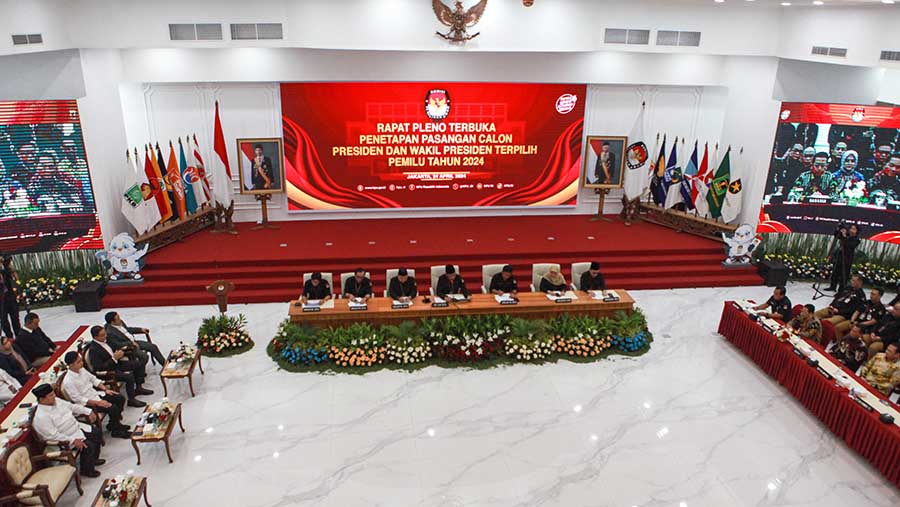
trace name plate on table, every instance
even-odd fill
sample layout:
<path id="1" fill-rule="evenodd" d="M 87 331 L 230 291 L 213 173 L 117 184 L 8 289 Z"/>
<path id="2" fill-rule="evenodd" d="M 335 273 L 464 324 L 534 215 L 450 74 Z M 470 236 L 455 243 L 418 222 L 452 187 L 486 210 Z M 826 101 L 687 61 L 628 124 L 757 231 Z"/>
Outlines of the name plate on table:
<path id="1" fill-rule="evenodd" d="M 854 396 L 853 398 L 856 403 L 863 407 L 866 411 L 870 412 L 874 410 L 874 408 L 866 402 L 863 400 Z"/>
<path id="2" fill-rule="evenodd" d="M 309 312 L 317 312 L 321 311 L 321 307 L 319 306 L 305 306 L 301 309 L 304 313 Z"/>
<path id="3" fill-rule="evenodd" d="M 816 370 L 823 376 L 828 380 L 832 380 L 833 376 L 827 372 L 820 366 L 816 366 Z"/>
<path id="4" fill-rule="evenodd" d="M 349 305 L 349 310 L 352 311 L 366 311 L 368 308 L 367 304 L 362 304 L 360 305 Z"/>
<path id="5" fill-rule="evenodd" d="M 405 309 L 410 307 L 410 303 L 403 303 L 394 302 L 391 306 L 392 309 Z"/>
<path id="6" fill-rule="evenodd" d="M 805 356 L 802 351 L 795 346 L 792 346 L 792 350 L 794 354 L 801 358 L 805 358 Z"/>
<path id="7" fill-rule="evenodd" d="M 500 303 L 502 305 L 514 305 L 518 304 L 518 301 L 514 299 L 503 299 L 505 300 L 501 300 Z"/>
<path id="8" fill-rule="evenodd" d="M 555 299 L 554 298 L 554 302 L 559 304 L 560 303 L 571 303 L 572 301 L 572 299 L 568 297 L 560 297 Z"/>
<path id="9" fill-rule="evenodd" d="M 446 301 L 442 301 L 440 302 L 436 301 L 431 304 L 431 307 L 436 308 L 442 308 L 449 307 L 449 303 Z"/>

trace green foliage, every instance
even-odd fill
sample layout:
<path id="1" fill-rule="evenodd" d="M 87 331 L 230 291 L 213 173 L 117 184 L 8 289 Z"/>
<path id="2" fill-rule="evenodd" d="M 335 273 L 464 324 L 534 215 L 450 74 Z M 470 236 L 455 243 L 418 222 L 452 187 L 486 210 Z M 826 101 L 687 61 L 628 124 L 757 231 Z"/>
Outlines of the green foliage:
<path id="1" fill-rule="evenodd" d="M 255 345 L 246 330 L 247 319 L 245 315 L 230 316 L 225 314 L 221 314 L 203 319 L 198 332 L 197 345 L 204 355 L 218 357 L 229 356 L 249 350 Z"/>
<path id="2" fill-rule="evenodd" d="M 611 330 L 613 335 L 622 336 L 634 336 L 647 328 L 646 321 L 644 316 L 640 309 L 635 308 L 634 312 L 629 315 L 622 311 L 617 312 L 615 318 L 612 322 Z"/>
<path id="3" fill-rule="evenodd" d="M 96 250 L 67 250 L 58 251 L 18 254 L 14 256 L 13 265 L 17 271 L 21 280 L 26 280 L 40 278 L 88 279 L 96 275 L 103 275 L 102 267 L 95 257 Z"/>
<path id="4" fill-rule="evenodd" d="M 211 336 L 225 333 L 237 331 L 244 331 L 246 327 L 247 321 L 245 314 L 239 314 L 235 316 L 224 314 L 215 315 L 215 316 L 204 318 L 198 331 L 198 336 L 207 335 Z"/>

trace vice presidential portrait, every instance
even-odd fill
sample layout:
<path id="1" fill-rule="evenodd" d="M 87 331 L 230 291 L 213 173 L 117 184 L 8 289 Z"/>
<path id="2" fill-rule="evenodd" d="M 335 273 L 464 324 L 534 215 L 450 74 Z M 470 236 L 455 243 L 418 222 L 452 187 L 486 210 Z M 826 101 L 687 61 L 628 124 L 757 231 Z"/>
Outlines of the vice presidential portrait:
<path id="1" fill-rule="evenodd" d="M 620 188 L 623 182 L 624 153 L 627 142 L 627 137 L 603 136 L 588 136 L 586 146 L 585 154 L 583 186 L 587 188 Z"/>
<path id="2" fill-rule="evenodd" d="M 282 140 L 278 138 L 261 138 L 257 139 L 237 139 L 239 157 L 241 193 L 248 194 L 256 194 L 279 193 L 284 191 L 283 156 Z"/>

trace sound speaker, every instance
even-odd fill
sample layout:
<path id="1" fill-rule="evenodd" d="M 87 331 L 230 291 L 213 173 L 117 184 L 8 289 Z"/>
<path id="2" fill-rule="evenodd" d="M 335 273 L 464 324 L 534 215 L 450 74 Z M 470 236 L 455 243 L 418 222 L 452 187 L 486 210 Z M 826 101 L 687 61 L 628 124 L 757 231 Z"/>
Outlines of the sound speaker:
<path id="1" fill-rule="evenodd" d="M 781 262 L 769 260 L 765 260 L 757 264 L 758 273 L 764 280 L 765 285 L 771 287 L 783 286 L 787 283 L 789 271 L 788 267 Z"/>
<path id="2" fill-rule="evenodd" d="M 72 298 L 75 306 L 76 312 L 95 312 L 102 309 L 102 299 L 105 293 L 106 282 L 102 280 L 100 281 L 84 281 L 80 282 L 73 291 Z"/>

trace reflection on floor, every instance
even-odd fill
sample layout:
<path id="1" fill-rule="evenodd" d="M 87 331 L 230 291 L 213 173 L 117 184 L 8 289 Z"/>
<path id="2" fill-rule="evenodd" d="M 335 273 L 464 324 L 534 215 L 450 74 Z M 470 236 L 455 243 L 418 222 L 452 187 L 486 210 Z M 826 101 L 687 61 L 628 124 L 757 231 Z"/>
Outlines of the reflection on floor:
<path id="1" fill-rule="evenodd" d="M 621 358 L 587 364 L 518 365 L 483 371 L 432 367 L 413 373 L 384 371 L 364 376 L 282 373 L 265 354 L 264 346 L 288 310 L 286 304 L 262 304 L 232 307 L 247 314 L 257 347 L 241 357 L 205 360 L 206 376 L 196 378 L 197 398 L 191 398 L 186 384 L 172 383 L 170 397 L 184 402 L 185 435 L 176 432 L 171 443 L 175 464 L 168 464 L 162 444 L 141 447 L 144 463 L 138 468 L 130 442 L 110 438 L 102 454 L 109 462 L 100 469 L 106 477 L 132 471 L 149 477 L 149 500 L 155 506 L 474 506 L 497 505 L 608 506 L 696 506 L 793 505 L 856 507 L 900 505 L 900 493 L 750 362 L 715 332 L 723 300 L 730 298 L 766 298 L 771 289 L 753 288 L 641 291 L 633 294 L 646 313 L 655 337 L 651 352 L 639 358 Z M 149 327 L 163 350 L 193 339 L 201 318 L 214 312 L 213 306 L 128 308 L 123 315 L 129 324 Z M 67 336 L 76 325 L 100 323 L 102 314 L 76 314 L 69 308 L 41 310 L 43 328 L 53 337 Z M 69 491 L 60 505 L 88 506 L 99 486 L 100 480 L 85 480 L 85 497 Z M 795 303 L 807 303 L 811 294 L 807 285 L 793 284 L 788 294 Z M 161 393 L 158 377 L 152 375 L 151 387 Z M 128 409 L 128 422 L 137 418 L 137 409 Z"/>

